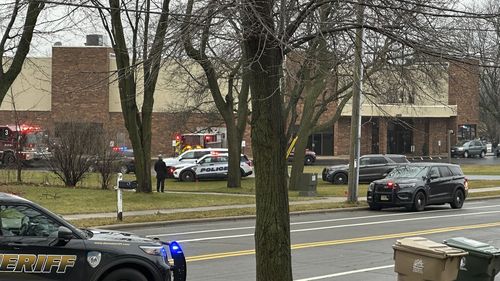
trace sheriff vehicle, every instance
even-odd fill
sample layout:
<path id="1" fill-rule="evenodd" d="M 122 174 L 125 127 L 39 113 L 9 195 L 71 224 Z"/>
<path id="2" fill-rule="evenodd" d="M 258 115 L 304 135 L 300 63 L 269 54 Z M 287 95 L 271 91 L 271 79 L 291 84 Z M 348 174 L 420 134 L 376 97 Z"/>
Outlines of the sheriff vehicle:
<path id="1" fill-rule="evenodd" d="M 195 163 L 176 166 L 173 174 L 174 178 L 178 179 L 181 181 L 193 181 L 197 179 L 209 179 L 226 178 L 228 171 L 228 154 L 208 154 L 195 161 Z M 251 175 L 253 171 L 252 163 L 245 155 L 241 155 L 240 168 L 241 176 L 244 177 Z"/>
<path id="2" fill-rule="evenodd" d="M 163 242 L 157 239 L 149 239 L 136 236 L 130 233 L 102 230 L 80 229 L 73 226 L 69 223 L 46 209 L 32 202 L 17 196 L 0 192 L 0 280 L 56 280 L 91 281 L 186 281 L 186 261 L 180 245 L 176 242 Z M 170 264 L 169 257 L 174 261 Z"/>

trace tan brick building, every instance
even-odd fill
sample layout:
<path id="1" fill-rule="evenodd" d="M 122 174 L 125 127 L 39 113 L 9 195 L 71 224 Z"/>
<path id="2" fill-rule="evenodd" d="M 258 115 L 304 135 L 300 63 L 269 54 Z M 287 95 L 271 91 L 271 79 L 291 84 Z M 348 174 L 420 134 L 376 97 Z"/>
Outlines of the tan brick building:
<path id="1" fill-rule="evenodd" d="M 0 106 L 0 123 L 7 124 L 14 123 L 14 104 L 21 121 L 42 126 L 53 131 L 58 123 L 73 120 L 93 123 L 116 132 L 115 143 L 119 145 L 128 145 L 128 138 L 123 122 L 115 73 L 116 65 L 111 48 L 98 46 L 76 47 L 53 47 L 52 58 L 32 58 L 26 61 L 23 71 L 14 84 L 11 91 Z M 433 94 L 438 98 L 430 100 L 416 101 L 409 105 L 402 103 L 377 103 L 377 107 L 368 103 L 363 104 L 362 153 L 413 153 L 417 155 L 446 153 L 447 130 L 454 130 L 453 141 L 477 137 L 476 128 L 479 121 L 479 69 L 477 64 L 457 63 L 449 63 L 447 76 L 440 84 L 441 90 Z M 160 78 L 155 97 L 153 120 L 152 153 L 173 154 L 172 141 L 176 132 L 194 131 L 199 127 L 221 126 L 221 122 L 217 118 L 195 115 L 181 118 L 165 109 L 171 104 L 179 101 L 179 94 L 185 81 L 176 81 Z M 348 104 L 342 113 L 342 117 L 330 130 L 310 136 L 309 148 L 321 155 L 346 155 L 349 149 L 350 115 L 351 108 Z M 245 137 L 248 153 L 250 144 L 249 132 Z M 168 68 L 162 70 L 160 77 L 168 76 Z M 180 124 L 179 119 L 186 120 Z"/>

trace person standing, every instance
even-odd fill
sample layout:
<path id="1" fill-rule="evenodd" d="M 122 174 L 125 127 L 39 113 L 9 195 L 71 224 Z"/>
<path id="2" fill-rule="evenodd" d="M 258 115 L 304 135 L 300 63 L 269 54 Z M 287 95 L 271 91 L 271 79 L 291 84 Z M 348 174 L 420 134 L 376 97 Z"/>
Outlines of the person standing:
<path id="1" fill-rule="evenodd" d="M 167 167 L 165 163 L 161 154 L 159 155 L 158 156 L 158 160 L 155 162 L 154 169 L 156 173 L 157 183 L 157 192 L 164 192 L 164 188 L 165 180 L 167 176 Z"/>

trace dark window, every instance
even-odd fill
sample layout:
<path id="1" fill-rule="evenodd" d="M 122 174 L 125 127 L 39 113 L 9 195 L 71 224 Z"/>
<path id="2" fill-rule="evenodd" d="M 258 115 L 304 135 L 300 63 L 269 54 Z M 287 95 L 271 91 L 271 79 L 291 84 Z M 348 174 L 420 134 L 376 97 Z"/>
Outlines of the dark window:
<path id="1" fill-rule="evenodd" d="M 205 155 L 211 153 L 208 151 L 195 151 L 194 154 L 193 158 L 194 157 L 196 159 L 200 158 Z"/>
<path id="2" fill-rule="evenodd" d="M 449 167 L 453 174 L 454 175 L 458 176 L 462 176 L 463 174 L 463 173 L 460 167 L 458 166 L 451 166 Z"/>
<path id="3" fill-rule="evenodd" d="M 439 168 L 440 173 L 442 177 L 448 177 L 452 176 L 452 174 L 450 170 L 447 168 L 449 167 L 441 166 Z"/>
<path id="4" fill-rule="evenodd" d="M 477 137 L 476 132 L 476 125 L 474 124 L 463 124 L 458 126 L 457 134 L 458 140 L 468 140 L 473 139 Z"/>
<path id="5" fill-rule="evenodd" d="M 186 152 L 182 157 L 182 159 L 196 159 L 194 155 L 194 151 L 188 151 L 190 152 Z"/>
<path id="6" fill-rule="evenodd" d="M 430 177 L 440 177 L 440 175 L 439 171 L 437 167 L 432 167 L 429 174 Z"/>
<path id="7" fill-rule="evenodd" d="M 23 205 L 9 205 L 7 206 L 0 206 L 0 228 L 2 236 L 19 236 L 42 237 L 56 237 L 60 225 L 48 217 L 33 208 Z"/>
<path id="8" fill-rule="evenodd" d="M 385 158 L 381 157 L 373 157 L 375 158 L 371 158 L 370 164 L 386 164 L 388 162 Z"/>

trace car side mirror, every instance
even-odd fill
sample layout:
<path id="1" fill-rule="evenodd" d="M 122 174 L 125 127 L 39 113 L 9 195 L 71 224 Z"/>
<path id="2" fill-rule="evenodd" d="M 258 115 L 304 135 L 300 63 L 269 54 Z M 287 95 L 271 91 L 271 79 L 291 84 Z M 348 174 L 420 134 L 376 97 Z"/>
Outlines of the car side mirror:
<path id="1" fill-rule="evenodd" d="M 58 229 L 58 240 L 61 242 L 67 242 L 73 238 L 73 233 L 69 228 L 62 226 L 61 225 Z"/>

